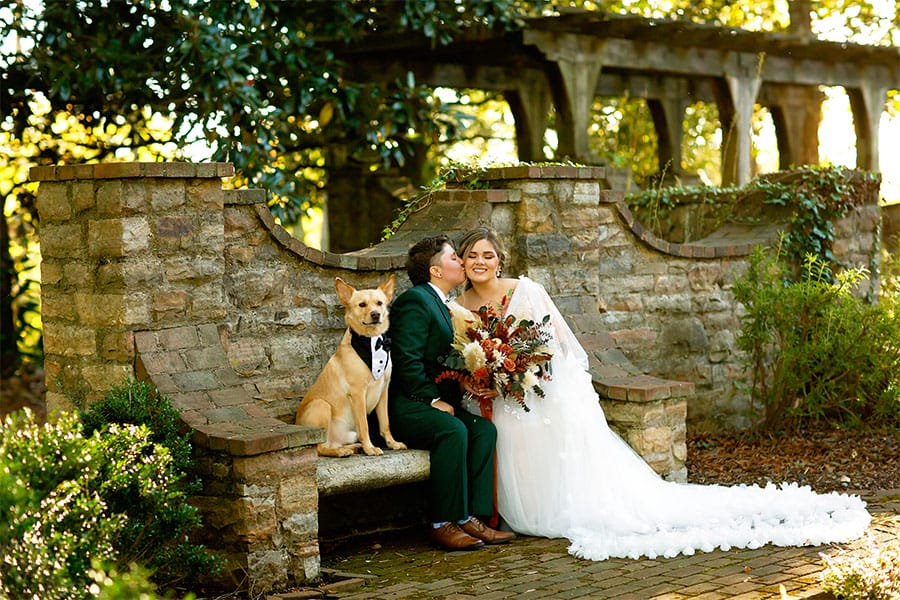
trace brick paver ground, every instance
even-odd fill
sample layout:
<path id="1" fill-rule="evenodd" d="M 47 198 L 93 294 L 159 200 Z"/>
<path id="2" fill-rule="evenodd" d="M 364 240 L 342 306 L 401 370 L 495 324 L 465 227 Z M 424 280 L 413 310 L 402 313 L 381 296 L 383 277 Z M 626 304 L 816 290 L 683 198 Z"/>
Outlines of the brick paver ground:
<path id="1" fill-rule="evenodd" d="M 867 497 L 874 519 L 866 537 L 845 545 L 791 548 L 771 546 L 750 550 L 717 551 L 667 559 L 617 559 L 595 562 L 574 558 L 568 554 L 566 540 L 520 537 L 508 545 L 492 546 L 469 552 L 444 552 L 429 545 L 421 531 L 394 532 L 323 548 L 323 572 L 332 581 L 319 587 L 320 597 L 381 600 L 446 598 L 453 599 L 566 599 L 587 598 L 627 600 L 678 600 L 689 598 L 708 600 L 752 600 L 782 598 L 781 585 L 790 598 L 830 597 L 820 592 L 818 575 L 824 568 L 819 552 L 862 552 L 871 538 L 882 542 L 900 537 L 900 489 Z M 270 600 L 316 597 L 316 590 L 270 595 Z"/>

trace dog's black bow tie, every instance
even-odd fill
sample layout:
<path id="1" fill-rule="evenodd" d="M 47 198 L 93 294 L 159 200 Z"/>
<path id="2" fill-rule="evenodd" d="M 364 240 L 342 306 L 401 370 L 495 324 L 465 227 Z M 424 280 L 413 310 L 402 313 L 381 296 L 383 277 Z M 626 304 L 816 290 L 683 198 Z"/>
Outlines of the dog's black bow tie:
<path id="1" fill-rule="evenodd" d="M 386 352 L 390 352 L 390 339 L 382 334 L 376 339 L 374 348 L 376 351 L 383 348 Z"/>

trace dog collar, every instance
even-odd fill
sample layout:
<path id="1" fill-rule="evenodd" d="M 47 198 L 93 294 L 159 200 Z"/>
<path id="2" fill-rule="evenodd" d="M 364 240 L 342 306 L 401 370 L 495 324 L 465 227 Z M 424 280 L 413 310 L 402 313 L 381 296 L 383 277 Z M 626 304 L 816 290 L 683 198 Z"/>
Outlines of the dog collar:
<path id="1" fill-rule="evenodd" d="M 375 379 L 379 379 L 388 366 L 390 359 L 390 338 L 385 334 L 375 337 L 368 337 L 360 335 L 351 330 L 351 345 L 354 349 L 360 358 L 370 369 Z"/>

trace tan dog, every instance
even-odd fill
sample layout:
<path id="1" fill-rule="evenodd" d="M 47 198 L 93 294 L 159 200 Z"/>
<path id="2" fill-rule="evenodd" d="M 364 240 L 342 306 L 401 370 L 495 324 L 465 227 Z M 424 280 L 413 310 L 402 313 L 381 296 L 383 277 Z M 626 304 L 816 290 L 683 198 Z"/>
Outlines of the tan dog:
<path id="1" fill-rule="evenodd" d="M 336 278 L 336 290 L 341 303 L 346 308 L 345 319 L 348 327 L 337 348 L 297 408 L 295 422 L 299 425 L 321 427 L 326 430 L 327 441 L 317 445 L 318 455 L 340 457 L 352 455 L 361 448 L 368 455 L 382 455 L 383 451 L 373 445 L 370 439 L 367 416 L 375 409 L 381 434 L 390 449 L 405 449 L 406 445 L 395 440 L 389 430 L 388 411 L 388 389 L 391 372 L 389 353 L 380 343 L 389 326 L 388 305 L 394 292 L 394 276 L 390 275 L 378 288 L 358 290 L 347 284 L 340 278 Z M 373 357 L 373 364 L 368 364 L 361 356 Z"/>

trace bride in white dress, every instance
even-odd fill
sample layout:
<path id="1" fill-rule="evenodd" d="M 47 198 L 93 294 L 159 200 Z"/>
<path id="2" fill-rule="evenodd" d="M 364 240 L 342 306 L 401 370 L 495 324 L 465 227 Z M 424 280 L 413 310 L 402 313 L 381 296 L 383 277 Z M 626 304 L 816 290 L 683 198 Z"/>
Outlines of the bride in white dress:
<path id="1" fill-rule="evenodd" d="M 554 336 L 549 344 L 553 352 L 551 380 L 542 382 L 545 398 L 531 393 L 526 398 L 528 413 L 513 399 L 494 399 L 493 419 L 498 431 L 497 454 L 497 490 L 500 515 L 515 532 L 544 537 L 565 537 L 570 541 L 569 552 L 578 557 L 599 561 L 610 557 L 651 558 L 730 548 L 756 548 L 769 543 L 787 547 L 849 541 L 864 534 L 871 519 L 861 498 L 838 493 L 820 494 L 797 484 L 735 486 L 680 484 L 663 480 L 608 426 L 587 370 L 587 355 L 542 286 L 526 277 L 511 279 L 499 276 L 505 254 L 494 231 L 481 227 L 464 235 L 457 248 L 468 276 L 467 288 L 450 311 L 475 311 L 483 305 L 499 306 L 519 319 L 539 320 L 549 313 Z M 466 409 L 479 414 L 477 400 Z"/>

